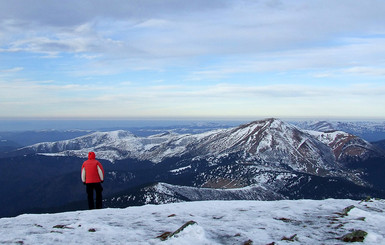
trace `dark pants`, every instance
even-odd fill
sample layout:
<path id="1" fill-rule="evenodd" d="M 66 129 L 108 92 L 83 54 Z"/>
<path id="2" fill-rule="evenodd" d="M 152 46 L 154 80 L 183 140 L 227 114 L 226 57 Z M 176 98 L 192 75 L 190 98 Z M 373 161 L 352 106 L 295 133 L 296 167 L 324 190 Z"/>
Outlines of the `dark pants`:
<path id="1" fill-rule="evenodd" d="M 101 183 L 89 183 L 87 184 L 86 185 L 86 189 L 88 197 L 88 203 L 89 209 L 93 209 L 95 208 L 94 201 L 94 189 L 96 193 L 96 207 L 97 209 L 101 209 L 102 207 L 102 193 L 103 189 Z"/>

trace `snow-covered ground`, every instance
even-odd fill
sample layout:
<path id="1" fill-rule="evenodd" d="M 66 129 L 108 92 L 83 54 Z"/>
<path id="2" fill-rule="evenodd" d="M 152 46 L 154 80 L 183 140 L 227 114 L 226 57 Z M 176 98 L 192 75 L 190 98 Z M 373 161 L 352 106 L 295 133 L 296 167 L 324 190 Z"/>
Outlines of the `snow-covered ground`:
<path id="1" fill-rule="evenodd" d="M 12 218 L 0 218 L 0 244 L 151 244 L 248 244 L 302 244 L 344 244 L 338 238 L 354 230 L 362 230 L 368 232 L 363 244 L 385 244 L 385 200 L 372 200 L 368 202 L 362 202 L 351 200 L 342 200 L 329 199 L 321 201 L 311 200 L 253 201 L 210 201 L 131 207 L 124 209 L 108 209 L 50 214 L 27 214 Z M 196 222 L 164 241 L 156 237 L 166 232 L 174 232 L 188 221 Z"/>

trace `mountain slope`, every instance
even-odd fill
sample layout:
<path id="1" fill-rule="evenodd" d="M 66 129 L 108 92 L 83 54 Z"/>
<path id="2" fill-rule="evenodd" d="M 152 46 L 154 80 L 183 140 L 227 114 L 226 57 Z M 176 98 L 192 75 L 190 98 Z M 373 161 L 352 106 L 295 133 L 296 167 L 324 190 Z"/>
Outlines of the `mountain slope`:
<path id="1" fill-rule="evenodd" d="M 371 157 L 380 157 L 384 155 L 384 151 L 370 143 L 354 135 L 345 132 L 339 131 L 318 132 L 316 131 L 306 131 L 312 135 L 325 144 L 329 146 L 332 150 L 335 156 L 337 161 L 341 162 L 358 161 L 364 161 Z"/>
<path id="2" fill-rule="evenodd" d="M 200 188 L 185 186 L 179 186 L 162 183 L 158 183 L 141 188 L 137 190 L 131 191 L 125 194 L 117 195 L 111 198 L 107 198 L 103 201 L 107 207 L 127 207 L 127 205 L 165 204 L 170 203 L 192 201 L 217 200 L 278 200 L 285 199 L 284 196 L 262 187 L 258 186 L 252 186 L 236 189 L 224 189 Z"/>
<path id="3" fill-rule="evenodd" d="M 147 186 L 131 189 L 104 199 L 104 203 L 105 207 L 122 208 L 129 206 L 138 206 L 150 204 L 163 204 L 181 202 L 201 201 L 212 200 L 258 200 L 269 201 L 289 199 L 316 199 L 335 198 L 364 199 L 370 196 L 378 196 L 384 193 L 374 191 L 370 188 L 355 185 L 351 182 L 342 179 L 334 178 L 327 178 L 315 176 L 303 175 L 298 175 L 291 178 L 287 175 L 286 180 L 275 179 L 276 184 L 272 185 L 268 185 L 260 183 L 241 188 L 222 189 L 208 188 L 200 188 L 188 186 L 173 185 L 165 183 L 158 183 Z"/>
<path id="4" fill-rule="evenodd" d="M 19 145 L 15 142 L 9 140 L 3 139 L 0 136 L 0 156 L 2 152 L 7 152 L 15 150 L 21 146 Z"/>

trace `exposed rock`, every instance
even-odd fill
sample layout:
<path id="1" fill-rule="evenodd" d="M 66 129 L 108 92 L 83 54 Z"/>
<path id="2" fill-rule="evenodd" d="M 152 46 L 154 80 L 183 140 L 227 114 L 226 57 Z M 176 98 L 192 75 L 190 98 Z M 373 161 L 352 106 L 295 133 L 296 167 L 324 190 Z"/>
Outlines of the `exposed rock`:
<path id="1" fill-rule="evenodd" d="M 353 230 L 352 232 L 347 234 L 339 239 L 345 242 L 363 242 L 368 233 L 362 230 Z"/>
<path id="2" fill-rule="evenodd" d="M 287 236 L 282 237 L 282 239 L 280 240 L 285 241 L 292 241 L 293 242 L 299 239 L 296 238 L 297 234 L 295 234 L 289 237 L 285 237 Z"/>
<path id="3" fill-rule="evenodd" d="M 156 237 L 159 238 L 163 241 L 164 241 L 178 234 L 183 231 L 183 230 L 189 226 L 197 224 L 195 221 L 189 221 L 187 222 L 174 232 L 165 232 L 159 236 Z"/>
<path id="4" fill-rule="evenodd" d="M 194 225 L 197 223 L 194 221 L 189 221 L 187 222 L 174 232 L 170 237 L 174 236 L 178 234 L 183 231 L 183 230 L 189 226 Z"/>
<path id="5" fill-rule="evenodd" d="M 356 207 L 353 205 L 351 205 L 343 209 L 341 213 L 335 213 L 343 217 L 346 216 L 348 216 L 348 213 L 354 208 Z"/>
<path id="6" fill-rule="evenodd" d="M 58 229 L 73 229 L 73 228 L 66 225 L 56 225 L 54 226 L 53 227 L 53 228 Z"/>
<path id="7" fill-rule="evenodd" d="M 165 232 L 160 235 L 156 237 L 163 241 L 167 240 L 170 236 L 172 233 L 173 232 Z"/>
<path id="8" fill-rule="evenodd" d="M 245 245 L 252 245 L 253 243 L 253 241 L 249 239 L 249 240 L 246 241 L 242 244 Z"/>

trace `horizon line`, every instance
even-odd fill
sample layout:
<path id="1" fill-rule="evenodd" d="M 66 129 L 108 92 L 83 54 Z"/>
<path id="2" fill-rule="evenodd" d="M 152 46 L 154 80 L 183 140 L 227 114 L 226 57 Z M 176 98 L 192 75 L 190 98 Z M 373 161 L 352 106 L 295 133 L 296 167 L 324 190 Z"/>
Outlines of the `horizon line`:
<path id="1" fill-rule="evenodd" d="M 250 115 L 248 116 L 143 116 L 121 117 L 91 117 L 76 117 L 66 116 L 62 117 L 52 116 L 54 117 L 40 116 L 31 117 L 27 116 L 26 117 L 20 116 L 0 116 L 0 120 L 15 121 L 68 121 L 77 121 L 75 120 L 84 121 L 94 120 L 103 121 L 137 121 L 141 120 L 146 121 L 161 121 L 184 120 L 188 121 L 195 120 L 226 120 L 230 121 L 249 120 L 261 120 L 265 119 L 274 118 L 284 120 L 322 120 L 326 121 L 331 120 L 385 120 L 385 117 L 354 116 L 290 116 L 254 116 Z"/>

